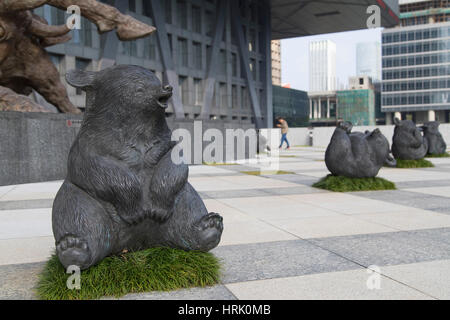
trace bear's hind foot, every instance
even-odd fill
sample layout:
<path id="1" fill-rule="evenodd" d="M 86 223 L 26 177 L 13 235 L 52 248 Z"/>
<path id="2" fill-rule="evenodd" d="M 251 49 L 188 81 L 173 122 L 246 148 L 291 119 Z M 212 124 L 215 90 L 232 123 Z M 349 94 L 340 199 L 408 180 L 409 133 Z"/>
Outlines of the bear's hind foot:
<path id="1" fill-rule="evenodd" d="M 87 269 L 91 264 L 91 255 L 86 241 L 85 241 L 73 236 L 65 236 L 56 246 L 56 250 L 59 260 L 66 269 L 70 266 L 77 266 L 81 269 Z"/>
<path id="2" fill-rule="evenodd" d="M 223 218 L 219 214 L 215 213 L 209 213 L 209 214 L 201 218 L 197 226 L 199 230 L 198 239 L 199 248 L 196 248 L 201 251 L 208 251 L 214 248 L 219 244 L 223 230 Z"/>

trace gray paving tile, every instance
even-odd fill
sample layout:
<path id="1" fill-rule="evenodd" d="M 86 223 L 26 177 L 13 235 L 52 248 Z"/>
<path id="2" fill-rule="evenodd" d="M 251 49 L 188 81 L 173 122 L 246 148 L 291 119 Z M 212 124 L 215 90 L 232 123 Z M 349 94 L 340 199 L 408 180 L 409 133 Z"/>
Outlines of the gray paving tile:
<path id="1" fill-rule="evenodd" d="M 320 193 L 324 193 L 328 191 L 326 191 L 308 186 L 298 186 L 300 187 L 279 188 L 263 189 L 263 191 L 271 195 L 300 195 L 307 194 Z"/>
<path id="2" fill-rule="evenodd" d="M 0 300 L 27 300 L 36 299 L 33 289 L 37 283 L 39 274 L 42 270 L 44 266 L 44 263 L 33 263 L 29 264 L 11 265 L 0 266 Z"/>
<path id="3" fill-rule="evenodd" d="M 450 259 L 450 228 L 444 228 L 440 229 L 434 229 L 386 233 L 337 237 L 316 239 L 310 239 L 312 243 L 366 267 L 373 265 L 381 266 L 406 264 L 429 261 Z"/>
<path id="4" fill-rule="evenodd" d="M 319 180 L 318 178 L 312 178 L 314 177 L 298 174 L 294 174 L 296 175 L 280 175 L 270 176 L 270 178 L 287 182 L 295 183 L 307 186 L 311 186 Z"/>
<path id="5" fill-rule="evenodd" d="M 445 187 L 450 186 L 450 180 L 431 180 L 425 181 L 421 180 L 423 181 L 414 181 L 396 182 L 396 185 L 398 189 L 406 189 L 417 188 L 438 187 Z"/>
<path id="6" fill-rule="evenodd" d="M 212 287 L 204 288 L 197 288 L 189 289 L 167 292 L 156 292 L 137 294 L 132 294 L 124 296 L 119 300 L 236 300 L 236 298 L 226 287 L 222 285 Z"/>
<path id="7" fill-rule="evenodd" d="M 209 191 L 205 191 L 199 192 L 199 193 L 202 198 L 215 199 L 241 198 L 256 197 L 268 196 L 267 195 L 267 193 L 263 190 L 265 189 L 245 189 L 243 190 L 231 190 Z"/>
<path id="8" fill-rule="evenodd" d="M 35 200 L 31 200 L 11 201 L 0 201 L 0 210 L 13 210 L 30 209 L 51 208 L 53 205 L 53 199 L 39 199 Z"/>
<path id="9" fill-rule="evenodd" d="M 393 190 L 389 191 L 365 192 L 361 192 L 349 193 L 353 195 L 370 199 L 379 200 L 393 203 L 407 206 L 417 208 L 433 211 L 445 214 L 450 214 L 450 198 L 412 192 L 401 190 Z"/>
<path id="10" fill-rule="evenodd" d="M 222 260 L 224 267 L 222 283 L 233 283 L 246 281 L 298 276 L 302 275 L 328 272 L 350 270 L 359 268 L 361 267 L 326 250 L 319 248 L 304 240 L 293 240 L 289 241 L 266 243 L 241 245 L 220 247 L 213 250 L 213 253 Z"/>

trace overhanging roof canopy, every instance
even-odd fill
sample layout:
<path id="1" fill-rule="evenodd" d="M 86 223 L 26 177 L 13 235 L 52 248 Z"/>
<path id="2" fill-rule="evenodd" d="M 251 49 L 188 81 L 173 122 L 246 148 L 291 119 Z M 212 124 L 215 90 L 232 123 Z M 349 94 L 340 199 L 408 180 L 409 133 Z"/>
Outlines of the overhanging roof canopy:
<path id="1" fill-rule="evenodd" d="M 399 23 L 398 16 L 398 1 L 392 0 L 344 0 L 340 1 L 326 0 L 271 0 L 272 30 L 272 40 L 321 34 L 354 30 L 363 29 L 367 29 L 367 21 L 370 15 L 366 12 L 368 7 L 372 5 L 378 5 L 381 10 L 381 27 L 393 27 Z"/>

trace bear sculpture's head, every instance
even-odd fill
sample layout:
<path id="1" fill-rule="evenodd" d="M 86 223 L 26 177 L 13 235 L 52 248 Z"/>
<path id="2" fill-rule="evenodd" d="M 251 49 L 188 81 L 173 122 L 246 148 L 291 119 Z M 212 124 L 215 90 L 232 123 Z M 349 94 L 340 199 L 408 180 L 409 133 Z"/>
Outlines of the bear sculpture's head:
<path id="1" fill-rule="evenodd" d="M 87 105 L 86 106 L 86 112 L 92 114 L 100 114 L 111 111 L 124 117 L 128 114 L 137 115 L 141 116 L 159 114 L 164 115 L 173 91 L 171 86 L 162 86 L 161 82 L 152 71 L 139 66 L 119 65 L 98 72 L 75 70 L 70 71 L 66 76 L 66 79 L 69 84 L 86 92 Z"/>

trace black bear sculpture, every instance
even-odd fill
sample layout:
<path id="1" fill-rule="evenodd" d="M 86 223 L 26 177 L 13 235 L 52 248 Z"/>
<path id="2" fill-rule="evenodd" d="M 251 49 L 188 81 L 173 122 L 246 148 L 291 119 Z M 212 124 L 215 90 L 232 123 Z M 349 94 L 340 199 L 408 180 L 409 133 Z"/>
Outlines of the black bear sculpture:
<path id="1" fill-rule="evenodd" d="M 428 150 L 427 154 L 432 155 L 438 155 L 445 154 L 447 149 L 446 143 L 442 135 L 439 131 L 440 124 L 438 121 L 426 122 L 422 127 L 424 136 L 428 143 Z"/>
<path id="2" fill-rule="evenodd" d="M 165 109 L 172 94 L 171 86 L 162 86 L 158 78 L 150 71 L 142 67 L 120 65 L 99 72 L 71 71 L 66 76 L 68 83 L 85 91 L 87 95 L 87 106 L 83 121 L 68 158 L 68 174 L 54 201 L 52 215 L 53 231 L 56 242 L 56 253 L 61 263 L 66 267 L 73 265 L 86 269 L 110 255 L 118 254 L 126 250 L 134 251 L 159 246 L 163 246 L 189 250 L 209 251 L 219 244 L 223 228 L 222 217 L 215 213 L 209 213 L 200 197 L 188 181 L 188 165 L 173 163 L 170 153 L 175 145 L 171 140 L 171 133 L 165 119 Z"/>
<path id="3" fill-rule="evenodd" d="M 414 122 L 410 120 L 404 120 L 402 121 L 397 118 L 394 119 L 395 126 L 393 140 L 392 151 L 393 155 L 396 159 L 407 160 L 418 160 L 424 158 L 428 151 L 428 142 L 426 138 L 422 135 L 422 129 L 416 126 Z"/>
<path id="4" fill-rule="evenodd" d="M 353 178 L 370 178 L 376 176 L 383 165 L 394 167 L 396 166 L 396 162 L 390 155 L 389 143 L 385 136 L 377 128 L 372 132 L 366 131 L 365 133 L 359 132 L 352 132 L 353 125 L 349 122 L 340 122 L 335 130 L 325 154 L 325 161 L 328 169 L 334 176 L 343 176 Z"/>

